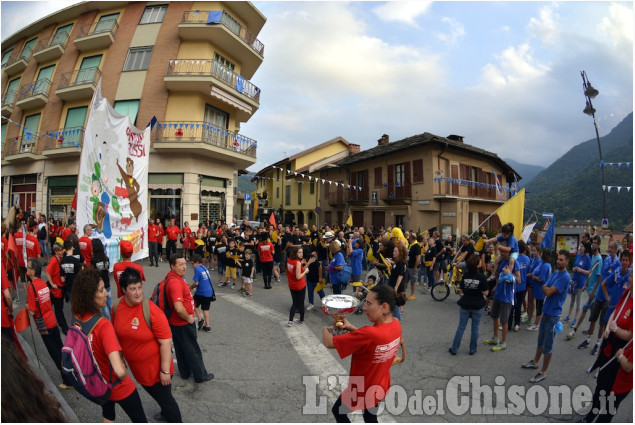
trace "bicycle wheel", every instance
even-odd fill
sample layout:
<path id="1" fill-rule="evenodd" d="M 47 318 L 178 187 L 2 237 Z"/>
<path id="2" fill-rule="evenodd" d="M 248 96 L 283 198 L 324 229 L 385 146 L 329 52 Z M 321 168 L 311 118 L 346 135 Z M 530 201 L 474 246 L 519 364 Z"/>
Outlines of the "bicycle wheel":
<path id="1" fill-rule="evenodd" d="M 437 283 L 432 287 L 431 294 L 432 298 L 437 301 L 443 301 L 448 297 L 450 292 L 449 289 L 449 285 L 442 281 Z"/>

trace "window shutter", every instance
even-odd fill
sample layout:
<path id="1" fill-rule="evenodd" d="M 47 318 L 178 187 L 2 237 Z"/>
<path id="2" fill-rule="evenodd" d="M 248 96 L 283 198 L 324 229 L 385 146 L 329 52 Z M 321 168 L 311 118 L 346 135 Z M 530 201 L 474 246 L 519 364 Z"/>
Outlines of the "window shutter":
<path id="1" fill-rule="evenodd" d="M 374 170 L 374 187 L 381 187 L 382 185 L 383 180 L 382 177 L 382 167 L 376 167 Z"/>
<path id="2" fill-rule="evenodd" d="M 362 185 L 361 191 L 359 192 L 362 200 L 368 200 L 369 196 L 369 170 L 363 170 L 362 173 L 363 180 Z"/>
<path id="3" fill-rule="evenodd" d="M 422 159 L 419 159 L 412 161 L 413 175 L 412 182 L 415 183 L 423 183 L 424 179 L 423 178 L 423 161 Z"/>
<path id="4" fill-rule="evenodd" d="M 451 178 L 454 179 L 458 179 L 459 173 L 459 167 L 456 165 L 451 165 Z M 451 194 L 454 195 L 458 196 L 459 194 L 459 187 L 458 183 L 452 183 L 451 190 Z"/>
<path id="5" fill-rule="evenodd" d="M 394 186 L 394 165 L 388 165 L 387 168 L 387 174 L 388 174 L 387 178 L 387 182 L 389 190 L 392 191 Z"/>

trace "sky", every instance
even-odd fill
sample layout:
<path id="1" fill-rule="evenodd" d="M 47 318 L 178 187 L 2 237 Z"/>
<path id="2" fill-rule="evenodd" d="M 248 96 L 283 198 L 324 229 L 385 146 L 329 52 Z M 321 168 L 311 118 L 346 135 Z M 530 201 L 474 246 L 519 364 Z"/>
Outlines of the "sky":
<path id="1" fill-rule="evenodd" d="M 601 137 L 606 134 L 633 110 L 633 3 L 604 1 L 560 2 L 419 1 L 341 2 L 253 1 L 268 20 L 257 37 L 265 46 L 263 63 L 250 81 L 262 89 L 260 108 L 247 123 L 242 123 L 240 133 L 258 141 L 258 162 L 248 169 L 253 172 L 293 154 L 339 136 L 368 150 L 385 133 L 394 141 L 426 132 L 442 136 L 457 134 L 465 137 L 464 142 L 525 164 L 547 166 L 576 145 L 595 137 L 592 118 L 582 113 L 585 104 L 580 73 L 584 69 L 593 86 L 601 92 L 593 101 Z M 75 2 L 71 1 L 21 2 L 2 1 L 1 36 L 2 40 L 28 24 Z"/>

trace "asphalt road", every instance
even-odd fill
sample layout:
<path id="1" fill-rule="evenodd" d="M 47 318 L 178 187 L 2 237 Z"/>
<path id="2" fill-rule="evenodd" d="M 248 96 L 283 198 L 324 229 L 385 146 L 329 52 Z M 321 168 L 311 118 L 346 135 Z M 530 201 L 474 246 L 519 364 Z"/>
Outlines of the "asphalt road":
<path id="1" fill-rule="evenodd" d="M 393 387 L 380 417 L 381 422 L 572 422 L 579 420 L 575 404 L 596 387 L 593 377 L 585 371 L 594 361 L 588 350 L 577 350 L 580 336 L 572 341 L 565 341 L 564 332 L 557 337 L 547 379 L 537 384 L 528 383 L 536 371 L 523 369 L 519 366 L 533 357 L 538 333 L 525 330 L 509 333 L 507 350 L 494 353 L 482 341 L 492 336 L 492 320 L 485 316 L 481 322 L 479 347 L 476 355 L 468 356 L 469 324 L 457 356 L 448 353 L 458 321 L 457 295 L 453 294 L 443 302 L 437 302 L 417 289 L 417 298 L 406 305 L 403 323 L 403 335 L 406 345 L 406 362 L 391 368 Z M 173 391 L 185 422 L 334 422 L 329 410 L 345 384 L 350 358 L 341 360 L 334 350 L 328 350 L 321 344 L 321 328 L 330 324 L 332 320 L 318 309 L 306 312 L 304 325 L 286 326 L 291 300 L 284 275 L 281 284 L 275 284 L 272 290 L 264 290 L 261 277 L 254 285 L 255 295 L 249 299 L 239 296 L 236 290 L 215 287 L 218 298 L 211 310 L 212 333 L 199 332 L 198 337 L 207 369 L 215 374 L 214 380 L 201 384 L 182 380 L 176 371 L 173 381 Z M 59 391 L 55 390 L 81 422 L 102 422 L 101 409 L 71 390 Z M 54 385 L 62 380 L 46 352 L 39 336 L 34 333 L 35 347 L 44 373 L 48 373 Z M 149 298 L 154 286 L 169 272 L 167 262 L 151 268 L 143 261 L 147 282 L 144 286 L 145 296 Z M 633 423 L 632 393 L 622 404 L 614 421 Z M 158 406 L 142 388 L 138 386 L 148 420 L 160 411 Z M 461 399 L 456 402 L 458 377 L 468 377 L 472 387 L 459 387 Z M 356 326 L 368 325 L 365 315 L 350 315 L 349 320 Z M 128 416 L 117 406 L 117 422 L 129 422 Z M 21 333 L 22 337 L 32 346 L 32 328 Z M 188 263 L 187 281 L 191 281 L 193 270 Z M 481 409 L 481 405 L 499 408 L 492 412 Z M 354 422 L 361 422 L 361 415 L 351 415 Z M 211 272 L 217 284 L 217 272 Z M 553 386 L 559 386 L 560 397 Z"/>

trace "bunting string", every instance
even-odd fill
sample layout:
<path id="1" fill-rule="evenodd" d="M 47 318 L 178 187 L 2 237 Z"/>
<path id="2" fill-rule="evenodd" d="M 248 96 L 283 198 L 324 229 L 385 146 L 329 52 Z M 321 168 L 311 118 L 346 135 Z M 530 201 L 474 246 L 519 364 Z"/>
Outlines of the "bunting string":
<path id="1" fill-rule="evenodd" d="M 613 166 L 621 167 L 624 165 L 625 167 L 630 168 L 632 164 L 632 162 L 605 162 L 601 161 L 600 163 L 600 167 L 615 167 Z"/>
<path id="2" fill-rule="evenodd" d="M 517 190 L 514 188 L 508 188 L 504 186 L 500 185 L 495 185 L 479 182 L 468 180 L 458 179 L 454 179 L 446 177 L 435 177 L 432 181 L 436 183 L 443 182 L 449 182 L 449 183 L 475 187 L 489 188 L 511 192 Z"/>
<path id="3" fill-rule="evenodd" d="M 312 176 L 308 174 L 295 172 L 288 172 L 284 169 L 280 167 L 274 166 L 270 166 L 274 169 L 284 172 L 286 177 L 293 177 L 295 182 L 299 184 L 312 183 L 319 183 L 331 185 L 335 185 L 337 187 L 341 187 L 347 190 L 361 191 L 363 186 L 352 185 L 339 182 L 336 182 L 325 179 Z M 267 180 L 279 182 L 284 179 L 272 178 L 274 177 L 260 176 L 257 175 L 253 178 L 261 180 Z M 299 180 L 298 178 L 307 178 L 308 181 Z"/>
<path id="4" fill-rule="evenodd" d="M 602 188 L 602 190 L 608 192 L 606 193 L 610 193 L 612 191 L 610 190 L 616 189 L 619 194 L 622 189 L 626 189 L 629 194 L 630 192 L 632 187 L 630 186 L 613 186 L 603 185 Z"/>

